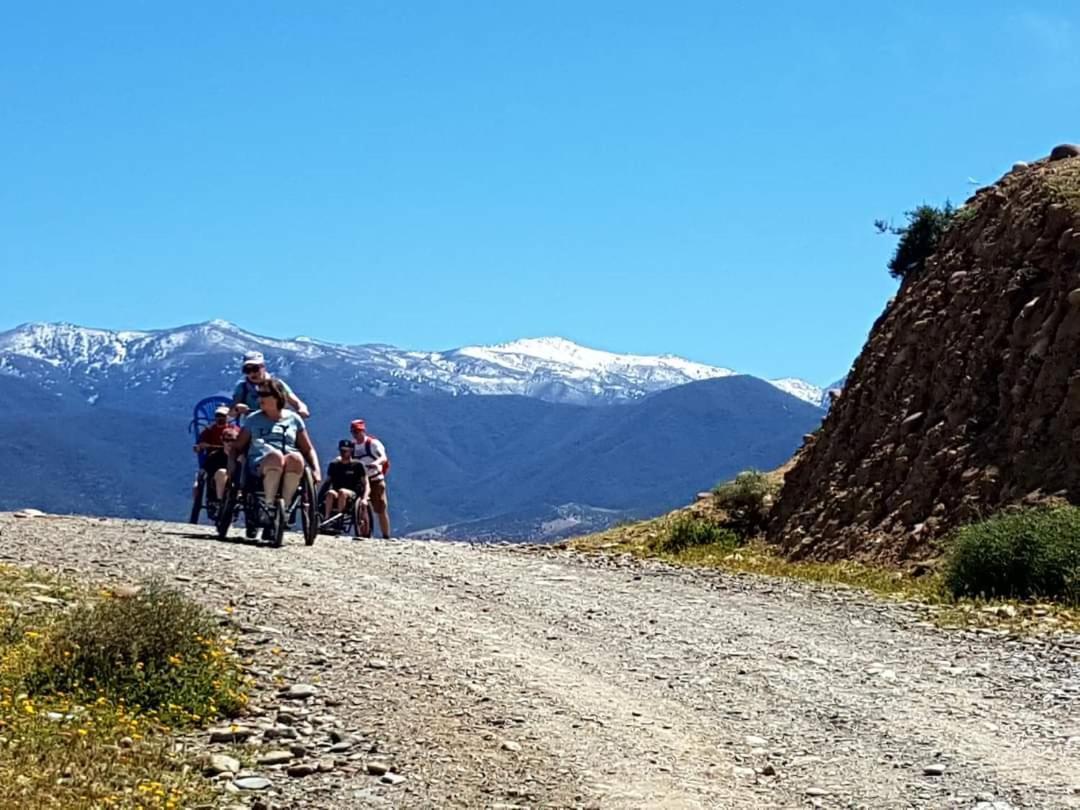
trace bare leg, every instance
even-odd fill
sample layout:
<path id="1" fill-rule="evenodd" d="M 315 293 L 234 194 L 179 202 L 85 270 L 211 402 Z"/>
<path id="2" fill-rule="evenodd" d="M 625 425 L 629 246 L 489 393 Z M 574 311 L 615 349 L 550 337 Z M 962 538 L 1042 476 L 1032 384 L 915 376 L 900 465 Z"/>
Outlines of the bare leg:
<path id="1" fill-rule="evenodd" d="M 383 538 L 388 538 L 391 536 L 390 531 L 390 524 L 388 511 L 388 507 L 386 510 L 377 514 Z"/>
<path id="2" fill-rule="evenodd" d="M 326 494 L 324 501 L 324 519 L 329 520 L 333 510 L 337 497 L 337 492 L 331 488 Z"/>
<path id="3" fill-rule="evenodd" d="M 346 510 L 350 497 L 354 497 L 354 493 L 350 490 L 346 489 L 342 489 L 338 494 L 336 508 L 337 512 L 342 513 Z"/>
<path id="4" fill-rule="evenodd" d="M 224 499 L 224 495 L 228 477 L 228 470 L 224 468 L 216 471 L 214 475 L 214 482 L 216 494 L 219 501 Z"/>

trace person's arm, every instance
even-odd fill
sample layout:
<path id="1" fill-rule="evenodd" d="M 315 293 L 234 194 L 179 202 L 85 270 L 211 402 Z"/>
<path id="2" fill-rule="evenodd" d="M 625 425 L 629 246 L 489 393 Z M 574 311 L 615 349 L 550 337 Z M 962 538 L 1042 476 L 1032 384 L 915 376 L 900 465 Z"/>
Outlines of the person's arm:
<path id="1" fill-rule="evenodd" d="M 293 408 L 301 417 L 306 418 L 310 417 L 310 412 L 305 403 L 294 394 L 289 397 L 289 403 Z"/>
<path id="2" fill-rule="evenodd" d="M 297 446 L 308 462 L 315 483 L 319 484 L 322 478 L 319 460 L 314 446 L 309 437 L 306 429 L 301 429 L 297 435 Z"/>
<path id="3" fill-rule="evenodd" d="M 302 417 L 306 419 L 311 415 L 306 405 L 295 393 L 288 384 L 279 378 L 285 388 L 287 404 Z"/>
<path id="4" fill-rule="evenodd" d="M 358 494 L 362 503 L 366 504 L 370 502 L 371 488 L 369 479 L 365 470 L 363 470 L 361 475 L 362 481 L 362 492 Z"/>
<path id="5" fill-rule="evenodd" d="M 241 416 L 247 414 L 250 410 L 249 406 L 243 402 L 245 387 L 245 383 L 241 382 L 234 390 L 233 401 L 230 411 L 230 416 Z"/>
<path id="6" fill-rule="evenodd" d="M 384 463 L 388 458 L 385 448 L 381 441 L 377 439 L 373 439 L 371 444 L 374 452 L 374 460 L 372 463 L 373 466 L 377 466 L 381 471 Z"/>
<path id="7" fill-rule="evenodd" d="M 251 438 L 251 432 L 246 428 L 242 428 L 236 440 L 233 442 L 233 449 L 234 455 L 240 455 L 247 449 L 250 444 Z"/>

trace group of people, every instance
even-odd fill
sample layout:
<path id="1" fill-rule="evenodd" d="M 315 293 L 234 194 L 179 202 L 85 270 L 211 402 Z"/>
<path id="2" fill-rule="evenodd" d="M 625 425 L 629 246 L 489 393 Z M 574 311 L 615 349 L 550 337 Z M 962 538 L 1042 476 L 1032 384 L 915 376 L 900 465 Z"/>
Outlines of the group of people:
<path id="1" fill-rule="evenodd" d="M 263 354 L 254 350 L 244 355 L 242 369 L 244 377 L 236 386 L 231 406 L 222 406 L 216 409 L 213 422 L 200 433 L 194 450 L 206 453 L 202 468 L 211 481 L 218 501 L 223 500 L 231 469 L 243 459 L 249 473 L 261 477 L 265 501 L 271 505 L 280 496 L 288 504 L 299 487 L 306 463 L 317 486 L 322 480 L 320 461 L 304 421 L 311 412 L 284 380 L 269 374 Z M 339 455 L 329 465 L 327 475 L 329 487 L 323 504 L 325 520 L 344 511 L 357 499 L 365 507 L 369 504 L 378 520 L 383 538 L 391 537 L 386 480 L 389 464 L 384 444 L 368 434 L 364 419 L 354 419 L 350 424 L 351 439 L 342 439 L 338 445 Z M 229 423 L 235 417 L 241 424 Z"/>

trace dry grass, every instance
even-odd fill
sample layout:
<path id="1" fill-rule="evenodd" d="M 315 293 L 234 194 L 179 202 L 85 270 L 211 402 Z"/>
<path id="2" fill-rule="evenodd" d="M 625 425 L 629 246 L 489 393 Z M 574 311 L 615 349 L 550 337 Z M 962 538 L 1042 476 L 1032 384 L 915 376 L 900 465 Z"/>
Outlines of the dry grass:
<path id="1" fill-rule="evenodd" d="M 178 616 L 174 630 L 189 634 L 202 653 L 189 663 L 174 655 L 164 661 L 153 660 L 143 642 L 161 623 L 145 619 L 145 613 L 166 604 L 174 609 L 180 596 L 151 587 L 123 599 L 110 592 L 97 592 L 9 566 L 0 566 L 0 786 L 0 810 L 35 808 L 180 808 L 212 800 L 205 782 L 174 748 L 173 731 L 205 724 L 225 706 L 240 706 L 244 699 L 235 662 L 215 633 L 211 635 L 196 608 Z M 126 650 L 144 650 L 148 655 L 136 661 L 115 660 L 116 671 L 107 676 L 87 661 L 100 651 L 84 649 L 84 644 L 112 636 L 126 638 Z M 173 670 L 157 682 L 176 686 L 158 693 L 157 705 L 140 706 L 128 697 L 131 684 L 148 680 L 137 673 L 165 668 Z M 142 624 L 120 626 L 126 618 Z"/>
<path id="2" fill-rule="evenodd" d="M 794 561 L 781 557 L 773 547 L 756 540 L 734 550 L 726 543 L 695 546 L 674 552 L 662 551 L 662 541 L 679 515 L 689 511 L 701 516 L 723 521 L 724 514 L 707 500 L 664 516 L 636 523 L 623 525 L 570 541 L 568 546 L 583 552 L 630 555 L 640 558 L 654 558 L 680 565 L 717 568 L 737 573 L 798 580 L 836 587 L 856 589 L 882 597 L 926 604 L 934 622 L 947 627 L 991 628 L 1027 634 L 1065 630 L 1080 631 L 1080 611 L 1055 603 L 990 602 L 974 599 L 955 599 L 946 591 L 941 575 L 931 574 L 915 577 L 908 572 L 849 561 L 832 562 Z"/>
<path id="3" fill-rule="evenodd" d="M 1058 200 L 1076 211 L 1080 212 L 1080 159 L 1070 159 L 1048 164 L 1042 170 L 1042 175 L 1047 187 Z"/>

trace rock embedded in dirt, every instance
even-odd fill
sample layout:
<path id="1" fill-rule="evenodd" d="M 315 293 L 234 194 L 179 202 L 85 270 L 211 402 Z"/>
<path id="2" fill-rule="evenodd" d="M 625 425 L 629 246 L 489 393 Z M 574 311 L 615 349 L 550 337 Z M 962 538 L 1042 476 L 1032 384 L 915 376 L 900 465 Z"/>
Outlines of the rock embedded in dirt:
<path id="1" fill-rule="evenodd" d="M 300 763 L 290 766 L 286 769 L 286 773 L 291 777 L 300 778 L 309 776 L 318 772 L 319 768 L 317 763 Z"/>
<path id="2" fill-rule="evenodd" d="M 258 776 L 245 776 L 233 780 L 231 784 L 242 791 L 259 791 L 271 789 L 272 785 L 270 780 L 264 777 Z"/>
<path id="3" fill-rule="evenodd" d="M 294 757 L 291 751 L 277 750 L 273 750 L 259 756 L 256 761 L 260 765 L 269 766 L 278 765 L 291 762 Z"/>
<path id="4" fill-rule="evenodd" d="M 209 735 L 210 742 L 215 743 L 236 743 L 243 742 L 255 735 L 256 729 L 243 726 L 235 726 L 231 727 L 226 727 L 214 728 L 210 730 Z"/>
<path id="5" fill-rule="evenodd" d="M 203 773 L 208 776 L 216 776 L 225 773 L 239 773 L 241 766 L 239 760 L 224 754 L 212 754 L 206 759 L 203 769 Z"/>
<path id="6" fill-rule="evenodd" d="M 291 685 L 280 693 L 280 697 L 291 700 L 306 700 L 315 696 L 319 693 L 318 687 L 311 684 L 297 683 Z"/>
<path id="7" fill-rule="evenodd" d="M 376 760 L 366 762 L 366 770 L 370 775 L 381 776 L 389 772 L 389 766 L 384 762 Z"/>

